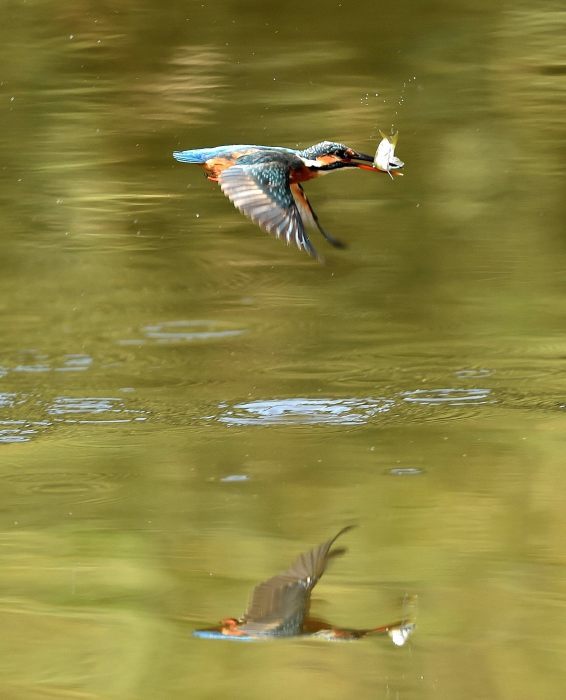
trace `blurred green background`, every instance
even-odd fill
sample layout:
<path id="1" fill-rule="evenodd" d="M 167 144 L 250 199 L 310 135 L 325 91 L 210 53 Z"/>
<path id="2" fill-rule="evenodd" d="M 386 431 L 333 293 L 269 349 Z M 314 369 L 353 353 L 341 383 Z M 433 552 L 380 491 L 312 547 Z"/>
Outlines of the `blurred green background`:
<path id="1" fill-rule="evenodd" d="M 192 698 L 483 698 L 513 700 L 562 697 L 566 679 L 565 491 L 566 412 L 565 53 L 566 14 L 562 2 L 404 1 L 381 6 L 369 1 L 270 4 L 255 2 L 5 0 L 0 31 L 0 627 L 0 696 L 6 700 Z M 307 190 L 324 226 L 350 246 L 337 252 L 312 236 L 327 261 L 324 267 L 258 231 L 194 167 L 173 162 L 172 150 L 235 143 L 305 146 L 329 138 L 371 153 L 389 128 L 400 129 L 398 155 L 407 163 L 403 179 L 342 172 L 309 184 Z M 349 555 L 335 562 L 315 591 L 312 611 L 346 627 L 379 625 L 398 618 L 403 595 L 418 595 L 418 628 L 410 644 L 399 650 L 382 638 L 335 645 L 294 640 L 248 646 L 192 639 L 191 630 L 243 612 L 251 586 L 288 566 L 293 557 L 353 521 L 360 526 L 343 538 Z"/>

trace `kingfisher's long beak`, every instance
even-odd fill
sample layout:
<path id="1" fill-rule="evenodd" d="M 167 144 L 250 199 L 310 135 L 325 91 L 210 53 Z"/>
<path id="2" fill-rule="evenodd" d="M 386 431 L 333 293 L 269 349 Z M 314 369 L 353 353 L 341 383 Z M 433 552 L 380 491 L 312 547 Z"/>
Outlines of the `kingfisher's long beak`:
<path id="1" fill-rule="evenodd" d="M 320 172 L 327 172 L 344 168 L 355 168 L 362 169 L 378 173 L 387 173 L 388 171 L 381 170 L 373 165 L 373 157 L 362 154 L 358 154 L 358 158 L 362 157 L 371 163 L 371 165 L 364 163 L 356 162 L 353 160 L 339 160 L 324 164 L 323 165 L 311 166 L 310 169 Z M 402 176 L 402 173 L 392 170 L 388 173 L 392 176 Z"/>
<path id="2" fill-rule="evenodd" d="M 360 163 L 353 163 L 352 166 L 361 169 L 372 171 L 378 173 L 383 173 L 388 174 L 392 177 L 402 177 L 403 173 L 398 170 L 382 170 L 378 168 L 373 165 L 368 165 Z"/>
<path id="3" fill-rule="evenodd" d="M 352 167 L 377 172 L 385 172 L 391 176 L 402 176 L 403 174 L 397 171 L 405 164 L 397 158 L 395 158 L 396 163 L 391 163 L 391 170 L 383 170 L 375 166 L 375 161 L 374 157 L 366 154 L 357 152 L 352 150 L 351 153 L 351 161 L 349 161 Z M 371 165 L 367 165 L 366 163 L 371 163 Z M 363 161 L 361 162 L 355 162 L 357 161 Z"/>
<path id="4" fill-rule="evenodd" d="M 350 158 L 354 161 L 362 161 L 366 162 L 373 163 L 374 159 L 374 157 L 366 154 L 357 152 L 352 150 L 350 156 Z"/>

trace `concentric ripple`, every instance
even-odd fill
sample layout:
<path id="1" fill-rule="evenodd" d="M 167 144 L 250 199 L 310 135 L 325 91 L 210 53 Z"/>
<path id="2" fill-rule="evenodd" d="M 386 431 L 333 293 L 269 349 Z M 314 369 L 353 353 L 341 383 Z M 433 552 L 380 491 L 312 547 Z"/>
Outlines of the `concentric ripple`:
<path id="1" fill-rule="evenodd" d="M 391 400 L 383 398 L 287 398 L 285 399 L 272 399 L 238 403 L 231 406 L 223 406 L 224 410 L 216 419 L 223 423 L 233 425 L 288 425 L 297 424 L 310 425 L 323 424 L 346 425 L 363 425 L 377 415 L 389 411 L 395 403 Z"/>
<path id="2" fill-rule="evenodd" d="M 91 495 L 94 500 L 99 492 L 102 499 L 104 493 L 112 490 L 115 486 L 110 475 L 94 473 L 57 472 L 20 472 L 4 474 L 6 481 L 16 486 L 20 492 L 38 493 L 57 496 L 62 495 L 76 496 Z"/>
<path id="3" fill-rule="evenodd" d="M 460 406 L 472 404 L 493 403 L 490 389 L 472 388 L 468 389 L 458 388 L 441 388 L 437 389 L 419 389 L 411 391 L 403 392 L 401 396 L 403 400 L 409 403 L 424 405 L 443 405 Z"/>

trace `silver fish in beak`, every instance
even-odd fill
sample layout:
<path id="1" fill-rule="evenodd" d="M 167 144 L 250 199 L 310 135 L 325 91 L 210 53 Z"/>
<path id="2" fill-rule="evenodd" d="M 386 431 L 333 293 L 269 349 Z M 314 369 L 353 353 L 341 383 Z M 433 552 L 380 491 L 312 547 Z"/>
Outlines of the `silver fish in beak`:
<path id="1" fill-rule="evenodd" d="M 398 131 L 388 137 L 380 130 L 382 138 L 378 146 L 373 163 L 375 168 L 387 173 L 393 178 L 393 172 L 403 168 L 404 162 L 394 155 L 396 145 L 398 138 Z M 403 173 L 394 173 L 399 176 Z"/>

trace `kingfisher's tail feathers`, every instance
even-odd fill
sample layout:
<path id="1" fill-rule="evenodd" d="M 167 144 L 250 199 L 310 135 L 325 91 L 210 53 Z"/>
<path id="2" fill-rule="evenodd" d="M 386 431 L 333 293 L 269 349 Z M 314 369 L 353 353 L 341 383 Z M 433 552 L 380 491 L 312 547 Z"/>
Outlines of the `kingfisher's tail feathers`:
<path id="1" fill-rule="evenodd" d="M 177 151 L 173 152 L 173 156 L 176 160 L 180 162 L 193 163 L 204 163 L 210 156 L 211 151 L 208 149 L 195 149 L 193 150 Z"/>
<path id="2" fill-rule="evenodd" d="M 202 164 L 211 158 L 220 157 L 229 157 L 235 154 L 258 151 L 277 150 L 293 154 L 298 153 L 294 149 L 247 144 L 230 145 L 195 149 L 174 152 L 173 156 L 177 161 L 181 162 Z"/>

